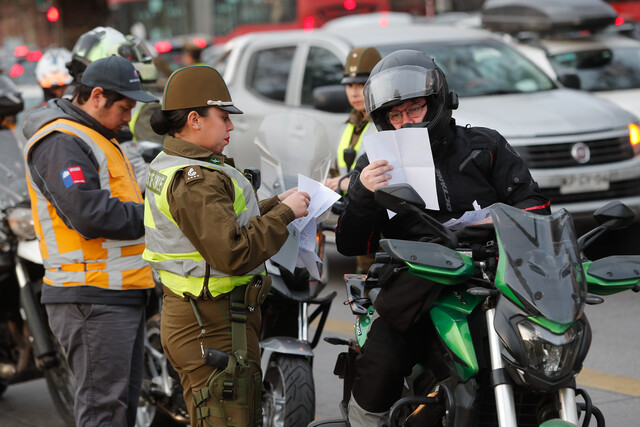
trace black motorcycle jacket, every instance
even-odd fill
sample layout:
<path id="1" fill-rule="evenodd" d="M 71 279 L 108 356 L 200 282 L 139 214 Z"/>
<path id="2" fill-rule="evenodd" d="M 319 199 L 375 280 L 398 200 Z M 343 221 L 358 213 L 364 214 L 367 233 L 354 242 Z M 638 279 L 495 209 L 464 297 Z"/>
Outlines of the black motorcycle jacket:
<path id="1" fill-rule="evenodd" d="M 499 132 L 488 128 L 456 126 L 453 119 L 444 140 L 431 143 L 435 167 L 436 187 L 440 211 L 426 210 L 428 214 L 443 223 L 452 218 L 459 218 L 464 212 L 474 210 L 477 205 L 484 209 L 494 203 L 500 202 L 540 214 L 550 214 L 550 202 L 540 191 L 524 162 Z M 374 193 L 365 188 L 358 175 L 370 163 L 365 153 L 356 164 L 345 199 L 345 208 L 338 220 L 336 231 L 337 250 L 342 254 L 349 256 L 376 252 L 380 237 L 410 240 L 416 240 L 415 230 L 420 229 L 419 220 L 405 214 L 398 214 L 389 220 L 387 211 L 374 201 Z"/>

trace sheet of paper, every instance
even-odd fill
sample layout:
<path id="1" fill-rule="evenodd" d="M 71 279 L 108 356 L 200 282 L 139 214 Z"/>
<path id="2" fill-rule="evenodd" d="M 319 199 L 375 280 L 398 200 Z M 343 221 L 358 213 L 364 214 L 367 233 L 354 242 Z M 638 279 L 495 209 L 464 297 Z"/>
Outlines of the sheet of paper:
<path id="1" fill-rule="evenodd" d="M 317 218 L 333 205 L 340 197 L 337 193 L 319 182 L 302 175 L 298 175 L 298 190 L 307 192 L 311 197 L 308 209 L 309 214 L 305 217 L 296 219 L 287 226 L 289 230 L 289 237 L 278 253 L 272 257 L 273 261 L 293 272 L 295 267 L 305 267 L 313 278 L 320 279 L 317 263 L 323 261 L 315 254 L 317 226 Z"/>
<path id="2" fill-rule="evenodd" d="M 381 160 L 387 160 L 394 168 L 390 173 L 392 177 L 388 184 L 408 183 L 417 191 L 424 201 L 427 209 L 434 210 L 439 210 L 439 206 L 436 189 L 435 170 L 427 128 L 405 128 L 393 131 L 384 131 L 366 135 L 362 140 L 370 161 Z"/>
<path id="3" fill-rule="evenodd" d="M 300 238 L 300 231 L 290 223 L 287 227 L 289 231 L 289 235 L 283 246 L 281 248 L 278 253 L 271 257 L 271 260 L 275 262 L 290 271 L 293 272 L 296 266 L 299 248 Z"/>
<path id="4" fill-rule="evenodd" d="M 442 224 L 453 231 L 459 230 L 471 225 L 480 223 L 486 220 L 490 217 L 491 210 L 491 206 L 477 210 L 467 211 L 458 219 L 452 219 Z"/>

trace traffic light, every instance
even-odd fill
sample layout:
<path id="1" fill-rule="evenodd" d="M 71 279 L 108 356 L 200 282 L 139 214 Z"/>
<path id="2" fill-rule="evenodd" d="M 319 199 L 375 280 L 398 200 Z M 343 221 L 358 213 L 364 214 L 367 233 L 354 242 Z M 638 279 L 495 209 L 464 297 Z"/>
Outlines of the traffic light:
<path id="1" fill-rule="evenodd" d="M 59 11 L 55 6 L 51 6 L 47 11 L 46 13 L 46 17 L 49 22 L 57 22 L 59 19 L 60 15 Z"/>

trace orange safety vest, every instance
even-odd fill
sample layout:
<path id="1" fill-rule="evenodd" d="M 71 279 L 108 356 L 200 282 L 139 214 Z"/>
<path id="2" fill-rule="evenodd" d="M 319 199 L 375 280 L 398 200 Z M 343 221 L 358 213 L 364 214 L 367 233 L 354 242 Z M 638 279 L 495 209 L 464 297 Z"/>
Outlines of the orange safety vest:
<path id="1" fill-rule="evenodd" d="M 44 283 L 54 286 L 76 286 L 87 285 L 116 290 L 145 289 L 154 287 L 150 265 L 141 256 L 145 248 L 144 237 L 134 240 L 121 241 L 101 238 L 87 240 L 76 231 L 66 226 L 51 203 L 43 195 L 30 176 L 30 168 L 27 166 L 27 179 L 35 228 L 45 269 Z M 38 141 L 55 131 L 75 136 L 84 141 L 91 149 L 99 164 L 99 173 L 101 188 L 109 190 L 111 196 L 123 202 L 132 201 L 142 204 L 143 200 L 131 166 L 126 158 L 117 146 L 117 142 L 109 140 L 95 130 L 71 120 L 58 119 L 42 127 L 28 142 L 25 149 L 25 157 L 28 161 L 30 151 Z"/>

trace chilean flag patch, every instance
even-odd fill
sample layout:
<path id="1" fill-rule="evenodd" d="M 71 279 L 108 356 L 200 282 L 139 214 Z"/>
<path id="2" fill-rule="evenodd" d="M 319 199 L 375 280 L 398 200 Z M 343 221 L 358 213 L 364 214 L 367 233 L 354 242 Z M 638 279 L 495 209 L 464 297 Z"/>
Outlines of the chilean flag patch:
<path id="1" fill-rule="evenodd" d="M 70 167 L 66 169 L 61 172 L 61 176 L 64 184 L 67 189 L 74 184 L 79 183 L 85 183 L 85 178 L 83 174 L 82 169 L 78 166 L 74 167 Z"/>

